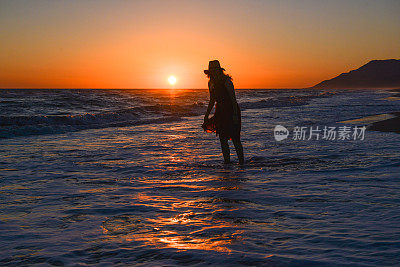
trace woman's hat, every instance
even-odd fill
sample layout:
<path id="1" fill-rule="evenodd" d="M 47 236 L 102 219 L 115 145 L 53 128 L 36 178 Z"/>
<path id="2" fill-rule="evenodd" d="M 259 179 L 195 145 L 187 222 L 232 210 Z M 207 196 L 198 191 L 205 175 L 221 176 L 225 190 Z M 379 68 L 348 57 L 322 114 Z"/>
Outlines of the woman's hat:
<path id="1" fill-rule="evenodd" d="M 218 60 L 211 60 L 213 61 L 209 61 L 209 63 L 208 70 L 204 70 L 205 75 L 206 74 L 208 74 L 212 71 L 219 70 L 225 70 L 223 67 L 222 69 Z"/>

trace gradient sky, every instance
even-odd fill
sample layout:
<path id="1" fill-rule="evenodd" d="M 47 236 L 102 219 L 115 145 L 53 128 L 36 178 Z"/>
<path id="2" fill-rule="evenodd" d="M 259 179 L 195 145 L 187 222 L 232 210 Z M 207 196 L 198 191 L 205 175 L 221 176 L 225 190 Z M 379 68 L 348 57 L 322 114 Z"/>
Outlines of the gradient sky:
<path id="1" fill-rule="evenodd" d="M 236 88 L 295 88 L 311 86 L 321 81 L 358 67 L 373 59 L 400 58 L 400 0 L 326 0 L 212 1 L 170 1 L 166 0 L 122 1 L 83 1 L 0 0 L 0 88 L 168 88 L 167 77 L 174 74 L 178 79 L 177 88 L 206 88 L 207 81 L 203 71 L 208 65 L 208 60 L 217 59 L 233 77 Z"/>

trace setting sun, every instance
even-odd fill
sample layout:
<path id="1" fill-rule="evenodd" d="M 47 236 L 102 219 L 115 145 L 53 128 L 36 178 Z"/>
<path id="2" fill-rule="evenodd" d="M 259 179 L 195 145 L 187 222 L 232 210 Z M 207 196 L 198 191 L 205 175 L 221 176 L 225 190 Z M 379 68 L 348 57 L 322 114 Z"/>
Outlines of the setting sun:
<path id="1" fill-rule="evenodd" d="M 176 77 L 174 76 L 169 76 L 168 78 L 168 82 L 170 85 L 174 85 L 177 81 Z"/>

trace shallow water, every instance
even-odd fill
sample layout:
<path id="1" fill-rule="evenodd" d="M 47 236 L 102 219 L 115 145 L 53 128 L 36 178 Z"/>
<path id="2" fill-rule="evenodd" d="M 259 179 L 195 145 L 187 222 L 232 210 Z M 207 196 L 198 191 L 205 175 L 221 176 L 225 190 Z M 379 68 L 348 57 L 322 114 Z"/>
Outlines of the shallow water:
<path id="1" fill-rule="evenodd" d="M 238 167 L 236 156 L 232 153 L 233 165 L 223 165 L 218 140 L 213 134 L 204 133 L 200 127 L 207 102 L 207 92 L 191 90 L 176 91 L 104 90 L 5 90 L 0 93 L 0 171 L 1 175 L 0 186 L 0 265 L 44 263 L 56 265 L 103 264 L 181 265 L 185 264 L 214 265 L 367 265 L 396 265 L 400 256 L 400 183 L 400 134 L 366 131 L 364 140 L 293 140 L 292 136 L 281 142 L 274 141 L 273 129 L 277 123 L 291 129 L 296 126 L 342 126 L 339 122 L 398 111 L 400 101 L 387 101 L 389 91 L 239 90 L 236 94 L 242 110 L 242 136 L 246 160 L 245 167 Z"/>

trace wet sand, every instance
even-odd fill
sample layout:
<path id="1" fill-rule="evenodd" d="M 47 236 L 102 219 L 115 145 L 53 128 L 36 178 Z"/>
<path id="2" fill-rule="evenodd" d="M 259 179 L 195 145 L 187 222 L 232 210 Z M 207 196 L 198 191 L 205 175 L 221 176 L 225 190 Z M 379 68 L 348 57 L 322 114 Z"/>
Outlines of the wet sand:
<path id="1" fill-rule="evenodd" d="M 391 90 L 397 93 L 392 96 L 394 97 L 400 97 L 400 88 L 396 89 Z"/>
<path id="2" fill-rule="evenodd" d="M 396 116 L 396 117 L 381 121 L 376 122 L 371 124 L 371 126 L 367 128 L 370 130 L 385 132 L 391 132 L 400 133 L 400 112 L 396 112 L 394 113 L 390 113 L 392 114 Z"/>
<path id="3" fill-rule="evenodd" d="M 370 130 L 385 132 L 391 132 L 400 133 L 400 112 L 389 113 L 395 116 L 394 118 L 390 118 L 385 120 L 375 122 L 371 124 L 368 128 Z M 391 96 L 393 97 L 400 97 L 400 89 L 395 89 L 391 91 L 397 92 Z"/>

